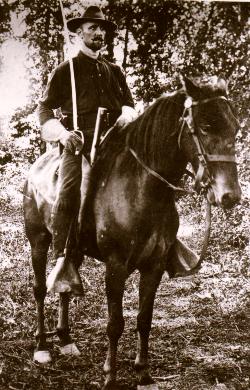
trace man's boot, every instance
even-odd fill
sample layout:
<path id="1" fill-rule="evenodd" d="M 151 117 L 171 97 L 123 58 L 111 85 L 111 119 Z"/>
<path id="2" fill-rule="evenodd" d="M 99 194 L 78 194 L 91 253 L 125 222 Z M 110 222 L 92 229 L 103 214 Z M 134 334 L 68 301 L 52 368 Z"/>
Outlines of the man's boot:
<path id="1" fill-rule="evenodd" d="M 75 233 L 73 231 L 73 226 L 75 218 L 72 214 L 65 210 L 61 210 L 55 206 L 53 214 L 53 222 L 52 226 L 53 232 L 53 248 L 56 260 L 56 264 L 49 275 L 46 283 L 48 291 L 59 293 L 70 292 L 75 295 L 83 295 L 83 289 L 81 279 L 78 270 L 74 264 L 70 255 L 67 256 L 67 250 L 66 248 L 67 244 L 70 240 L 70 235 Z"/>

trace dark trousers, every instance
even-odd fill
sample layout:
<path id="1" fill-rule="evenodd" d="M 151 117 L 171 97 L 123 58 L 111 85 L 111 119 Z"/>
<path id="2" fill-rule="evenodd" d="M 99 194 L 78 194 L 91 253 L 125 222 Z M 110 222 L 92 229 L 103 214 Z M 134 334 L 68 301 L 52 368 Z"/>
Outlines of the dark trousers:
<path id="1" fill-rule="evenodd" d="M 85 140 L 83 150 L 80 154 L 76 155 L 76 150 L 78 146 L 75 141 L 70 138 L 66 144 L 62 154 L 59 170 L 58 185 L 58 191 L 52 211 L 52 228 L 53 232 L 52 237 L 54 253 L 55 258 L 63 256 L 66 245 L 71 223 L 74 221 L 74 217 L 78 214 L 80 201 L 80 191 L 82 176 L 82 159 L 83 158 L 82 152 L 88 157 L 90 151 L 92 139 L 93 129 L 90 131 L 86 132 Z"/>

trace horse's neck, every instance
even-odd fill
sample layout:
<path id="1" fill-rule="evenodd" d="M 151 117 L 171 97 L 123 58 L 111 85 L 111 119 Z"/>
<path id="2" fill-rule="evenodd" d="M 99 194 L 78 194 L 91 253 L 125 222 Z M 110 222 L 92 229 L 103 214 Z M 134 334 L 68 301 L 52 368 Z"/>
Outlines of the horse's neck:
<path id="1" fill-rule="evenodd" d="M 135 128 L 131 130 L 128 139 L 128 144 L 132 146 L 145 165 L 169 179 L 179 180 L 183 174 L 186 164 L 185 156 L 183 154 L 180 150 L 178 144 L 178 135 L 180 123 L 180 118 L 183 111 L 183 104 L 181 95 L 177 95 L 173 98 L 162 98 L 156 105 L 151 108 L 151 112 L 145 114 Z"/>

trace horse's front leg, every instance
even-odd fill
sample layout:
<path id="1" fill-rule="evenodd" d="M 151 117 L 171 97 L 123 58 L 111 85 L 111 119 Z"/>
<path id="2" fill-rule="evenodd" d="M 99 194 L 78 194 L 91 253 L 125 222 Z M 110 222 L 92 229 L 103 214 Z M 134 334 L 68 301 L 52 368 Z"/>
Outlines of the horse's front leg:
<path id="1" fill-rule="evenodd" d="M 109 345 L 106 360 L 104 366 L 104 371 L 106 375 L 105 383 L 103 390 L 114 389 L 112 390 L 117 390 L 116 379 L 116 359 L 118 342 L 123 332 L 124 327 L 124 323 L 122 303 L 127 274 L 124 267 L 114 258 L 110 258 L 106 266 L 106 276 L 105 280 L 106 284 L 106 293 L 107 297 L 109 318 L 107 328 L 107 333 L 109 340 Z"/>
<path id="2" fill-rule="evenodd" d="M 140 271 L 139 303 L 139 311 L 137 319 L 137 328 L 138 336 L 137 353 L 135 363 L 135 368 L 137 372 L 138 382 L 138 389 L 158 390 L 158 386 L 154 382 L 150 374 L 148 364 L 148 342 L 151 326 L 155 295 L 164 271 L 160 264 L 155 261 L 155 265 L 149 269 Z"/>
<path id="3" fill-rule="evenodd" d="M 69 309 L 70 293 L 60 293 L 59 304 L 59 312 L 57 330 L 57 334 L 60 340 L 60 352 L 64 355 L 80 356 L 80 352 L 74 342 L 72 342 L 72 339 L 70 335 L 69 320 Z"/>

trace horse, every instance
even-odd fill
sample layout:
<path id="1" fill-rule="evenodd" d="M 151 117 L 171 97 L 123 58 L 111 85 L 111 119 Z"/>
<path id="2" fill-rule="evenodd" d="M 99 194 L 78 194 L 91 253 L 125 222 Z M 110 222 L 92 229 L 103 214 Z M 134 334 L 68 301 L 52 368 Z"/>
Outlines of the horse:
<path id="1" fill-rule="evenodd" d="M 179 267 L 176 247 L 179 222 L 175 201 L 175 194 L 179 189 L 178 184 L 185 172 L 186 166 L 190 162 L 195 175 L 196 188 L 207 187 L 207 200 L 212 204 L 224 208 L 230 208 L 240 201 L 241 193 L 237 175 L 237 168 L 235 156 L 235 136 L 239 125 L 228 97 L 226 82 L 220 78 L 212 83 L 198 83 L 184 76 L 182 88 L 170 94 L 161 96 L 139 116 L 122 130 L 112 131 L 105 136 L 99 148 L 98 157 L 92 169 L 87 201 L 84 208 L 80 206 L 76 224 L 75 245 L 69 254 L 79 267 L 85 254 L 106 263 L 105 283 L 108 307 L 108 322 L 107 326 L 108 348 L 106 360 L 104 365 L 105 381 L 103 389 L 117 389 L 116 376 L 116 362 L 118 342 L 124 328 L 123 307 L 122 303 L 126 279 L 136 270 L 140 272 L 139 291 L 139 310 L 137 318 L 138 343 L 135 364 L 138 389 L 159 389 L 149 371 L 148 344 L 151 327 L 155 294 L 165 271 L 172 277 L 176 276 Z M 46 341 L 46 334 L 44 324 L 44 301 L 46 293 L 46 266 L 47 252 L 51 242 L 51 207 L 55 198 L 57 179 L 56 172 L 60 159 L 56 148 L 40 157 L 33 165 L 28 176 L 24 191 L 24 212 L 26 232 L 31 246 L 34 275 L 34 292 L 37 308 L 38 325 L 36 334 L 37 344 L 33 359 L 46 364 L 51 358 Z M 79 350 L 69 335 L 68 317 L 69 293 L 62 293 L 60 297 L 60 303 L 57 333 L 62 345 L 61 353 L 79 354 Z"/>

